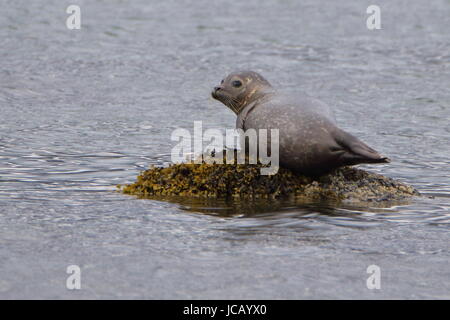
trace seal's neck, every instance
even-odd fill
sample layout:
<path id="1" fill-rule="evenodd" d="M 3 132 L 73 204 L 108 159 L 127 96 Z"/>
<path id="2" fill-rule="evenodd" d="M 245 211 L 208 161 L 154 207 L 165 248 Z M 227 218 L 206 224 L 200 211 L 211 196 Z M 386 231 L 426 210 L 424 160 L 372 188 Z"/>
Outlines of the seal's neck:
<path id="1" fill-rule="evenodd" d="M 245 98 L 245 99 L 240 102 L 235 110 L 233 110 L 237 115 L 247 107 L 250 105 L 255 106 L 261 101 L 265 99 L 274 93 L 274 89 L 270 86 L 268 86 L 261 88 L 261 87 L 253 89 Z"/>

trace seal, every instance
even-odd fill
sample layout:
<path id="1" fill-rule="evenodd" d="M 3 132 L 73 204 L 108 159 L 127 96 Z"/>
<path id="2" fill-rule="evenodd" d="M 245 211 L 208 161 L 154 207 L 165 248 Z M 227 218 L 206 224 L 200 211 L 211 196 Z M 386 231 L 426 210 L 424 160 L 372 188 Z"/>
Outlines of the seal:
<path id="1" fill-rule="evenodd" d="M 279 162 L 281 166 L 302 174 L 312 176 L 322 175 L 339 167 L 367 163 L 387 163 L 391 161 L 352 135 L 337 127 L 333 113 L 329 106 L 319 100 L 301 94 L 289 95 L 277 92 L 268 81 L 259 74 L 252 71 L 240 71 L 229 74 L 212 92 L 212 97 L 226 105 L 237 115 L 236 127 L 244 130 L 251 129 L 279 129 Z"/>

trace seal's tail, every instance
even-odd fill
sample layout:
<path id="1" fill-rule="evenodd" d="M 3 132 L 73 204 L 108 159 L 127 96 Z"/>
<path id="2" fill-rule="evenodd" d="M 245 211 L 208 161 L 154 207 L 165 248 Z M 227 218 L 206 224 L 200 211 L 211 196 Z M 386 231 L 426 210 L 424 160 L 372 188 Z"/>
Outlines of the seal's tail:
<path id="1" fill-rule="evenodd" d="M 363 163 L 389 163 L 390 159 L 380 154 L 375 150 L 371 148 L 361 141 L 355 137 L 349 134 L 344 131 L 339 129 L 335 135 L 335 140 L 341 149 L 340 152 L 340 158 L 342 162 L 346 165 L 351 165 Z"/>

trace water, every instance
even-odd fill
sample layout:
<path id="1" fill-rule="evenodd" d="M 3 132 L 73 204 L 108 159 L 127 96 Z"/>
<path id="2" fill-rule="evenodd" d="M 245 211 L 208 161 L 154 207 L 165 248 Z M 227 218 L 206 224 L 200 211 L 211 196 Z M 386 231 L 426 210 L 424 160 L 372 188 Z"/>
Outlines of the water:
<path id="1" fill-rule="evenodd" d="M 248 1 L 229 4 L 219 1 L 78 1 L 82 12 L 82 30 L 66 29 L 66 5 L 58 1 L 1 1 L 0 36 L 0 298 L 176 298 L 369 298 L 450 298 L 449 239 L 450 209 L 450 36 L 450 0 L 377 2 L 381 8 L 382 30 L 367 30 L 365 10 L 371 1 Z M 249 68 L 260 72 L 277 87 L 308 93 L 334 106 L 340 126 L 394 160 L 388 165 L 362 167 L 414 185 L 424 196 L 409 203 L 386 208 L 336 207 L 325 204 L 298 205 L 280 202 L 233 203 L 179 199 L 168 201 L 140 200 L 115 192 L 115 184 L 132 182 L 138 173 L 152 164 L 162 165 L 170 161 L 171 133 L 175 128 L 193 129 L 193 121 L 202 120 L 204 128 L 233 128 L 235 119 L 230 111 L 209 97 L 211 88 L 230 71 Z M 82 290 L 66 290 L 66 268 L 73 263 L 82 269 Z M 366 289 L 367 267 L 374 264 L 381 268 L 381 290 Z"/>

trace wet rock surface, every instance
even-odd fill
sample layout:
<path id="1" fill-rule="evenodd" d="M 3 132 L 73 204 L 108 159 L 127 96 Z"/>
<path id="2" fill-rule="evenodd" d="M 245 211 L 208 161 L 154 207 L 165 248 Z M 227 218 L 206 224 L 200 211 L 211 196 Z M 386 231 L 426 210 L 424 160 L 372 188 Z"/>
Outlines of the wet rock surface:
<path id="1" fill-rule="evenodd" d="M 184 163 L 172 165 L 168 167 L 153 167 L 143 172 L 137 177 L 137 181 L 131 184 L 120 186 L 120 190 L 124 193 L 137 196 L 143 198 L 157 196 L 177 196 L 211 198 L 238 198 L 242 199 L 294 197 L 299 200 L 311 201 L 324 200 L 342 202 L 374 202 L 401 201 L 420 194 L 412 187 L 387 177 L 352 167 L 344 167 L 319 177 L 308 177 L 296 174 L 287 169 L 280 168 L 276 175 L 261 175 L 260 171 L 261 165 L 243 164 L 203 164 Z"/>

